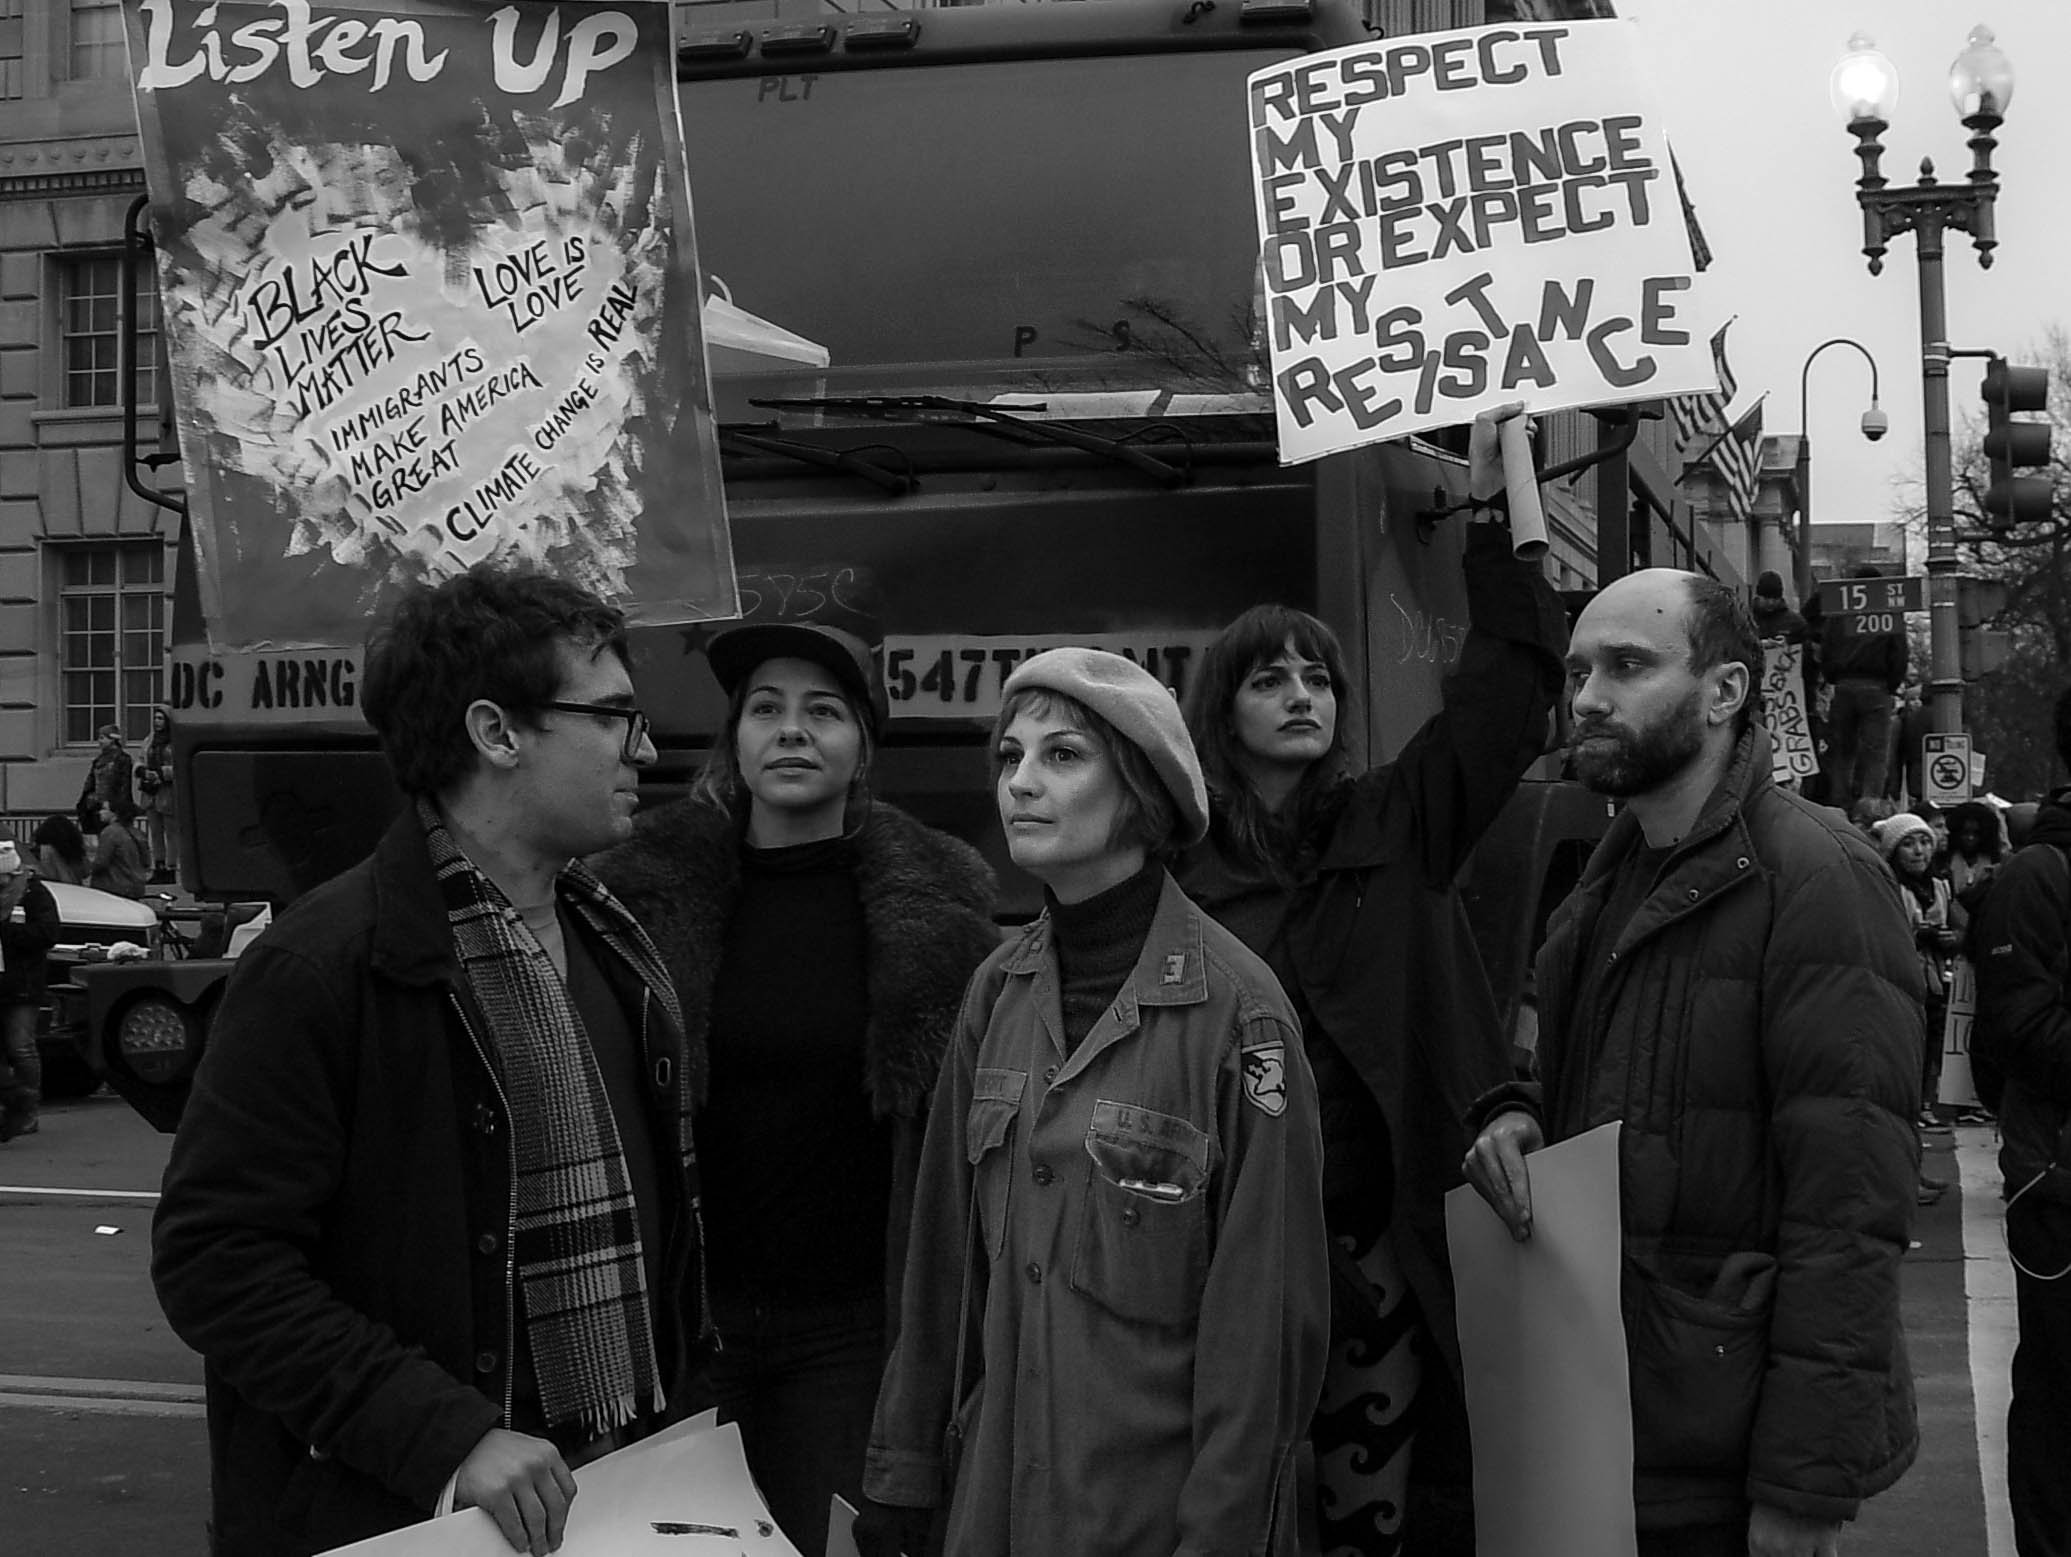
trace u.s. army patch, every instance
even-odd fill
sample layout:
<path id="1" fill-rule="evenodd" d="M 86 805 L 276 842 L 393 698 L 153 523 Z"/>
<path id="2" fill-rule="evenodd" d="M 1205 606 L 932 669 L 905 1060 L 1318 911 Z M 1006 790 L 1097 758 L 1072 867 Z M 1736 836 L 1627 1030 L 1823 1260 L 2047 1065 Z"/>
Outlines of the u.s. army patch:
<path id="1" fill-rule="evenodd" d="M 1242 1055 L 1245 1098 L 1269 1117 L 1281 1117 L 1286 1105 L 1285 1048 L 1282 1043 L 1275 1042 L 1245 1049 Z"/>

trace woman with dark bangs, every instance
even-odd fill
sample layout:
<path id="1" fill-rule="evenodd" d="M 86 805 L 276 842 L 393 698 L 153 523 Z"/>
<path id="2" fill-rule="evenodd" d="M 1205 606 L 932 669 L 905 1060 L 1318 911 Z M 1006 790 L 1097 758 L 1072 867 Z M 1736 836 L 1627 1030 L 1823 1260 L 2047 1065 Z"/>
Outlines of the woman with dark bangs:
<path id="1" fill-rule="evenodd" d="M 1316 618 L 1282 605 L 1259 605 L 1238 618 L 1206 653 L 1187 692 L 1186 717 L 1211 793 L 1211 832 L 1175 869 L 1181 888 L 1271 965 L 1297 1009 L 1318 1089 L 1324 1139 L 1324 1206 L 1332 1257 L 1332 1345 L 1321 1405 L 1312 1425 L 1323 1550 L 1331 1554 L 1472 1553 L 1471 1474 L 1443 1214 L 1443 1193 L 1460 1183 L 1468 1105 L 1512 1076 L 1508 1043 L 1453 877 L 1546 745 L 1567 639 L 1563 608 L 1537 567 L 1517 561 L 1495 497 L 1503 488 L 1496 424 L 1522 410 L 1515 404 L 1477 418 L 1470 443 L 1470 494 L 1491 501 L 1470 522 L 1464 560 L 1470 632 L 1444 686 L 1444 706 L 1386 763 L 1356 774 L 1345 758 L 1346 668 L 1335 634 Z"/>

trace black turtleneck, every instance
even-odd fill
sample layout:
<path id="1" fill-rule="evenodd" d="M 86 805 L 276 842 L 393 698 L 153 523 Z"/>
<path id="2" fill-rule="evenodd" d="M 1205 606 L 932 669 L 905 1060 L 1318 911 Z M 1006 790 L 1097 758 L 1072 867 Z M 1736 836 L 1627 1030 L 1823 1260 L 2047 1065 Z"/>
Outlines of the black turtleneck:
<path id="1" fill-rule="evenodd" d="M 870 1294 L 881 1289 L 891 1173 L 888 1125 L 873 1117 L 866 1088 L 867 940 L 852 840 L 836 839 L 771 849 L 741 845 L 741 880 L 713 987 L 710 1029 L 710 1099 L 696 1123 L 711 1282 L 723 1297 L 740 1301 Z"/>
<path id="2" fill-rule="evenodd" d="M 1046 891 L 1045 896 L 1059 961 L 1063 1028 L 1067 1055 L 1073 1052 L 1118 993 L 1139 958 L 1158 906 L 1167 872 L 1154 859 L 1134 876 L 1094 896 L 1072 904 L 1062 903 Z"/>

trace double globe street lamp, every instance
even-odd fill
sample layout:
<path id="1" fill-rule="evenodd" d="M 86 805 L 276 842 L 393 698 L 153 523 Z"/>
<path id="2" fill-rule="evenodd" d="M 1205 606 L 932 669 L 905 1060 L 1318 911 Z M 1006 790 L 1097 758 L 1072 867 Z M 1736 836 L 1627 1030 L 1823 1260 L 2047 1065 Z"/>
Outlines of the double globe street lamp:
<path id="1" fill-rule="evenodd" d="M 1864 218 L 1864 251 L 1872 275 L 1880 274 L 1889 239 L 1908 230 L 1915 235 L 1919 282 L 1926 486 L 1929 538 L 1927 566 L 1930 624 L 1929 713 L 1935 732 L 1959 732 L 1963 727 L 1956 545 L 1949 418 L 1948 375 L 1952 352 L 1948 339 L 1943 270 L 1944 234 L 1952 229 L 1970 235 L 1981 265 L 1989 268 L 1997 241 L 1993 215 L 1999 180 L 1990 160 L 2013 90 L 2013 69 L 1988 27 L 1977 26 L 1951 67 L 1949 86 L 1958 117 L 1971 134 L 1968 145 L 1974 159 L 1965 184 L 1940 184 L 1931 160 L 1923 159 L 1917 184 L 1892 188 L 1881 173 L 1882 137 L 1899 97 L 1899 72 L 1866 34 L 1856 34 L 1830 80 L 1834 104 L 1856 138 L 1861 167 L 1856 196 Z"/>

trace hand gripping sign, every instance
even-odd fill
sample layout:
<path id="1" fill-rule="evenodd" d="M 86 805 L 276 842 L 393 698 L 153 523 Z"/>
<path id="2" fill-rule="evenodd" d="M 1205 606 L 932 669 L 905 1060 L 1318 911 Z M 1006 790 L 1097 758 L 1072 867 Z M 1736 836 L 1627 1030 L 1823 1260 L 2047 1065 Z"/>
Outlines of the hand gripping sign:
<path id="1" fill-rule="evenodd" d="M 1485 28 L 1381 41 L 1302 57 L 1254 73 L 1247 83 L 1267 334 L 1283 463 L 1467 421 L 1484 408 L 1522 397 L 1531 411 L 1655 398 L 1717 387 L 1716 373 L 1694 297 L 1695 263 L 1669 157 L 1631 21 Z"/>

